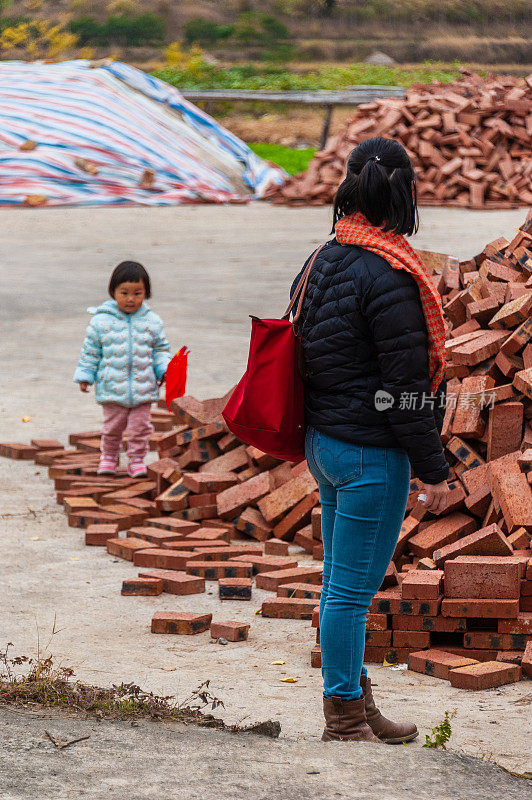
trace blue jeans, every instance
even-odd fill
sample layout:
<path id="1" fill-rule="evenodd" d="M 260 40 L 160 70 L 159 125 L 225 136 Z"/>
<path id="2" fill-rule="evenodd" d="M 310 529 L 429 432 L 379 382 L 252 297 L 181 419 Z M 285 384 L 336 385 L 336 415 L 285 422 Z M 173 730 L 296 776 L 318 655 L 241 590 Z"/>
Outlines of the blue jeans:
<path id="1" fill-rule="evenodd" d="M 363 669 L 366 616 L 374 595 L 379 590 L 396 545 L 404 515 L 409 491 L 410 465 L 405 449 L 354 445 L 332 438 L 309 427 L 306 434 L 305 448 L 308 466 L 319 485 L 322 508 L 322 534 L 324 550 L 323 583 L 319 614 L 322 671 L 325 697 L 338 696 L 346 700 L 359 699 L 362 695 L 360 676 Z"/>

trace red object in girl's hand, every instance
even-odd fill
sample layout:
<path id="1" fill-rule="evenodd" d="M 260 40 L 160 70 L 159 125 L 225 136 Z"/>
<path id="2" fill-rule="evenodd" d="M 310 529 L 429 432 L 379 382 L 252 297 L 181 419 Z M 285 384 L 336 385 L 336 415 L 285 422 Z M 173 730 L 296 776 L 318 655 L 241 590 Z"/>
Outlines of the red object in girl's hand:
<path id="1" fill-rule="evenodd" d="M 186 388 L 187 372 L 188 356 L 189 350 L 184 345 L 175 356 L 171 360 L 168 365 L 166 373 L 166 394 L 165 401 L 168 409 L 173 399 L 184 396 Z"/>

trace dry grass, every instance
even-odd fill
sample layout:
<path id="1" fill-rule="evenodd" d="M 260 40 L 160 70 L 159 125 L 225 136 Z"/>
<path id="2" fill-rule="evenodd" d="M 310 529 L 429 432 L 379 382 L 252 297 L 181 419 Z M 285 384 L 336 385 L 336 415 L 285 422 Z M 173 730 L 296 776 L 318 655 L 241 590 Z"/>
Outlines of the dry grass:
<path id="1" fill-rule="evenodd" d="M 13 656 L 9 653 L 13 645 L 10 641 L 0 653 L 0 706 L 13 706 L 28 709 L 42 708 L 59 710 L 99 719 L 149 719 L 163 721 L 171 721 L 224 730 L 235 733 L 249 732 L 276 738 L 280 731 L 280 723 L 269 721 L 244 728 L 237 725 L 229 726 L 209 712 L 225 704 L 210 692 L 208 680 L 200 684 L 192 694 L 178 704 L 173 696 L 159 696 L 144 691 L 134 683 L 114 685 L 110 688 L 103 688 L 85 684 L 75 679 L 74 671 L 71 667 L 55 664 L 52 655 L 45 655 L 45 650 L 38 644 L 36 657 L 22 656 Z M 53 636 L 57 633 L 54 622 Z"/>

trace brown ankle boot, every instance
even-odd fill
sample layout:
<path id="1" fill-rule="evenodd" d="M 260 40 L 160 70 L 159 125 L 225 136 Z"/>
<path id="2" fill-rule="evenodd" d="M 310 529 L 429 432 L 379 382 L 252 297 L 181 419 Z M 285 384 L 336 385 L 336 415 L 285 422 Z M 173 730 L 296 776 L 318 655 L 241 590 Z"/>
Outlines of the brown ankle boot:
<path id="1" fill-rule="evenodd" d="M 414 723 L 395 723 L 385 718 L 376 707 L 372 692 L 370 677 L 361 673 L 360 684 L 364 695 L 366 718 L 367 722 L 375 736 L 379 738 L 382 742 L 393 744 L 407 742 L 412 740 L 418 736 L 418 729 Z"/>
<path id="2" fill-rule="evenodd" d="M 381 741 L 373 733 L 366 721 L 364 698 L 356 700 L 344 700 L 339 697 L 323 697 L 323 707 L 326 725 L 322 737 L 322 741 L 344 740 L 375 742 Z"/>

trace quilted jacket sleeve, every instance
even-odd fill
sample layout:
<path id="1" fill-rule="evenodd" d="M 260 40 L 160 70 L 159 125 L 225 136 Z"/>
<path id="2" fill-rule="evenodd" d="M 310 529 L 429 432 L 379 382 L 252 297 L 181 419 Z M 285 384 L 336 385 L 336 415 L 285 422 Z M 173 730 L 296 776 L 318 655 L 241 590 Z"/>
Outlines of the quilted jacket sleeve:
<path id="1" fill-rule="evenodd" d="M 424 482 L 434 484 L 445 480 L 449 475 L 449 467 L 445 457 L 440 437 L 441 425 L 441 410 L 436 411 L 436 402 L 431 394 L 428 364 L 428 335 L 418 287 L 413 277 L 404 270 L 391 269 L 371 281 L 361 296 L 361 310 L 366 318 L 373 337 L 383 390 L 393 397 L 393 402 L 381 412 L 387 414 L 389 422 L 399 443 L 407 452 L 415 475 Z"/>
<path id="2" fill-rule="evenodd" d="M 159 323 L 156 330 L 153 348 L 153 358 L 154 370 L 157 381 L 161 381 L 167 370 L 168 364 L 171 359 L 170 350 L 170 346 L 165 333 L 162 321 L 159 318 Z"/>
<path id="3" fill-rule="evenodd" d="M 79 383 L 86 382 L 93 385 L 102 356 L 102 348 L 98 328 L 93 318 L 87 328 L 86 335 L 81 350 L 80 358 L 74 376 L 74 381 Z"/>

